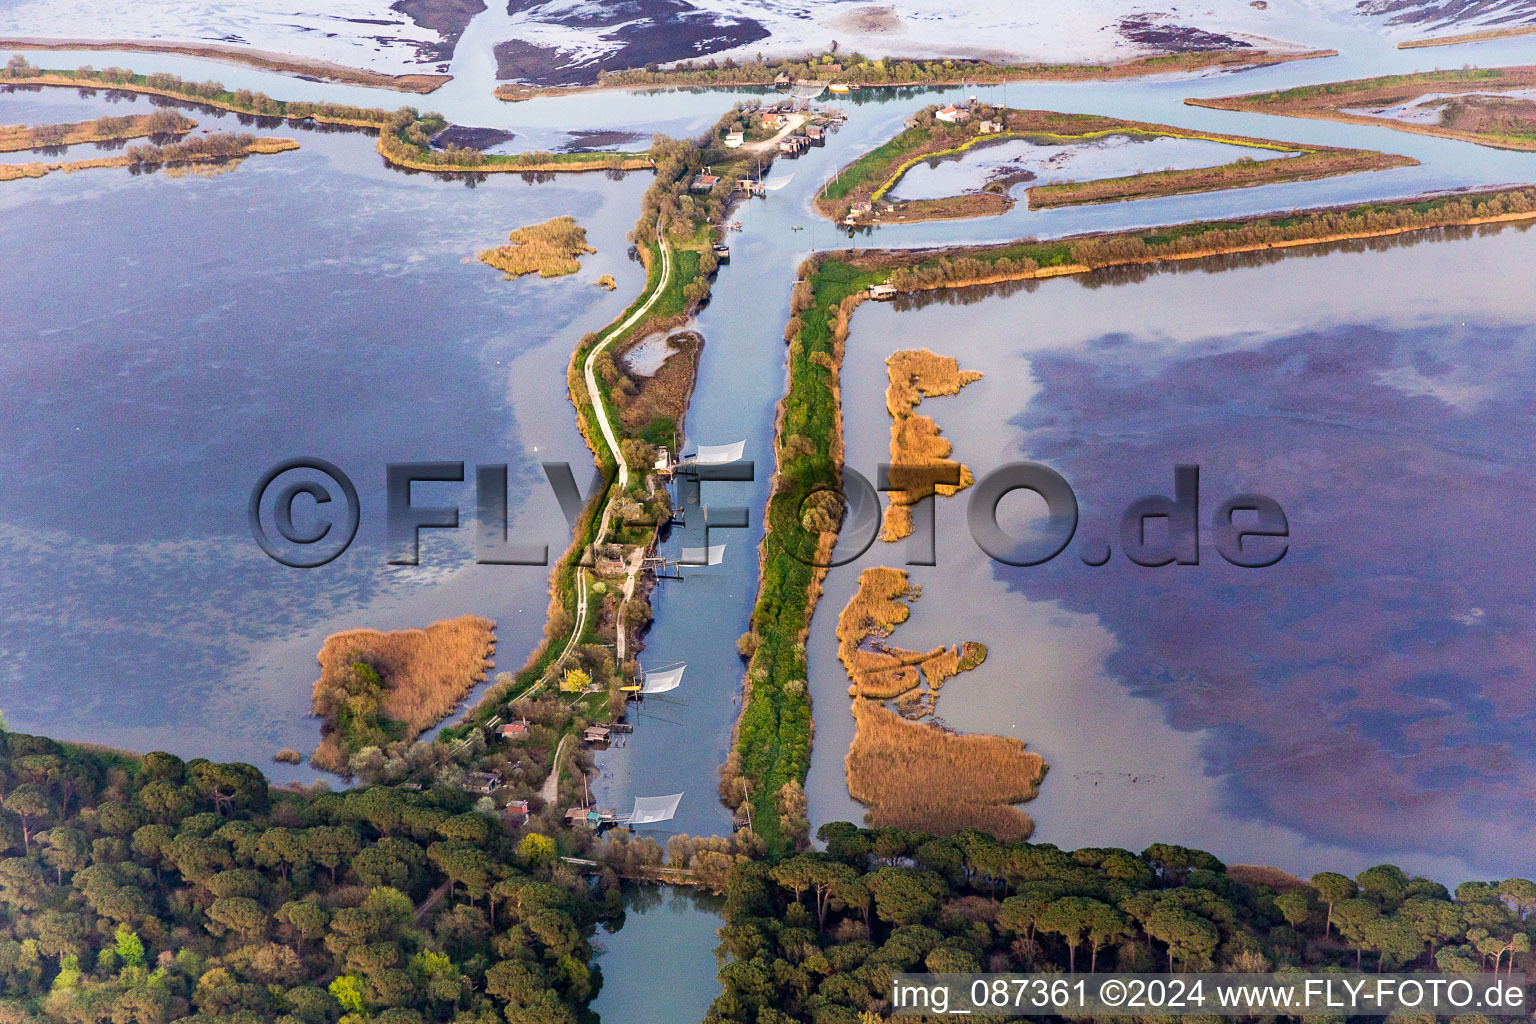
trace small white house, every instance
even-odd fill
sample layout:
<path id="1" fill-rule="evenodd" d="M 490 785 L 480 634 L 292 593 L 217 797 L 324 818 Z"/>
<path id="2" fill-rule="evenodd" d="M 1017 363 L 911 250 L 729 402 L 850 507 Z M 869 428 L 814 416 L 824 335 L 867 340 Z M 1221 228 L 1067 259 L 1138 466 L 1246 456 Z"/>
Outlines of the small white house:
<path id="1" fill-rule="evenodd" d="M 744 142 L 744 132 L 738 131 L 734 131 L 726 134 L 724 144 L 726 148 L 740 148 Z"/>
<path id="2" fill-rule="evenodd" d="M 935 113 L 935 119 L 947 123 L 959 123 L 969 118 L 970 114 L 968 110 L 951 105 L 941 109 Z"/>

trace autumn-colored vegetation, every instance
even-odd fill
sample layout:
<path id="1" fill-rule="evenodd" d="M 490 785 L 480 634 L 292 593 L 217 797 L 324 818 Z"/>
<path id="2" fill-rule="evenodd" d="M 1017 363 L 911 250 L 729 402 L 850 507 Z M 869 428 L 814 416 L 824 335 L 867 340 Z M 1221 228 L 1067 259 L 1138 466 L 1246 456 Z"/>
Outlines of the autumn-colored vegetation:
<path id="1" fill-rule="evenodd" d="M 560 216 L 540 224 L 523 227 L 510 232 L 510 244 L 481 252 L 478 257 L 480 261 L 504 272 L 506 281 L 534 273 L 546 278 L 568 275 L 580 270 L 578 256 L 597 252 L 587 244 L 586 231 L 569 216 Z"/>
<path id="2" fill-rule="evenodd" d="M 1472 67 L 1376 77 L 1219 98 L 1188 98 L 1186 104 L 1217 109 L 1254 112 L 1389 127 L 1400 131 L 1458 139 L 1496 148 L 1536 151 L 1536 104 L 1523 97 L 1463 99 L 1442 105 L 1438 122 L 1419 123 L 1378 115 L 1373 112 L 1409 103 L 1431 94 L 1499 93 L 1536 88 L 1536 65 L 1485 68 Z"/>
<path id="3" fill-rule="evenodd" d="M 161 109 L 149 114 L 129 115 L 119 117 L 108 115 L 89 121 L 70 123 L 29 126 L 24 125 L 0 126 L 0 153 L 102 142 L 110 142 L 155 135 L 181 135 L 196 127 L 196 122 L 178 115 L 173 111 Z"/>
<path id="4" fill-rule="evenodd" d="M 841 612 L 838 622 L 839 658 L 851 679 L 856 735 L 845 763 L 850 794 L 869 808 L 871 823 L 950 834 L 963 828 L 975 828 L 1008 840 L 1026 838 L 1033 828 L 1028 816 L 1010 805 L 1034 798 L 1045 763 L 1017 740 L 995 736 L 959 736 L 931 724 L 908 721 L 933 712 L 939 690 L 947 679 L 977 666 L 986 658 L 986 646 L 973 642 L 921 652 L 891 647 L 885 642 L 907 618 L 921 591 L 902 569 L 875 567 L 862 571 L 858 591 Z M 889 710 L 883 702 L 894 697 L 899 711 Z"/>
<path id="5" fill-rule="evenodd" d="M 877 702 L 858 698 L 852 705 L 857 731 L 845 763 L 849 794 L 868 808 L 871 825 L 920 830 L 946 836 L 971 827 L 1006 841 L 1029 838 L 1034 822 L 1013 804 L 1033 799 L 1047 768 L 1043 760 L 1014 738 L 986 735 L 958 735 L 929 724 L 909 721 Z"/>
<path id="6" fill-rule="evenodd" d="M 1243 156 L 1231 162 L 1211 167 L 1156 171 L 1111 178 L 1033 186 L 1027 190 L 1029 208 L 1047 208 L 1167 196 L 1318 179 L 1346 174 L 1418 165 L 1418 161 L 1410 157 L 1373 151 L 1327 147 L 1306 147 L 1293 156 L 1261 160 Z"/>
<path id="7" fill-rule="evenodd" d="M 917 713 L 931 713 L 939 690 L 947 680 L 984 662 L 987 653 L 985 645 L 972 641 L 922 652 L 894 648 L 884 643 L 896 629 L 910 617 L 910 605 L 920 597 L 921 587 L 911 583 L 905 571 L 888 567 L 871 567 L 861 572 L 859 589 L 840 614 L 836 631 L 839 642 L 839 658 L 852 681 L 850 696 L 879 700 L 902 699 L 926 683 L 927 693 L 922 695 L 922 703 L 906 702 L 904 709 Z"/>
<path id="8" fill-rule="evenodd" d="M 416 736 L 448 715 L 474 685 L 484 680 L 494 652 L 494 622 L 473 615 L 434 623 L 425 628 L 382 632 L 370 629 L 347 630 L 328 636 L 318 657 L 322 677 L 314 684 L 313 713 L 322 720 L 322 741 L 310 762 L 320 769 L 347 774 L 350 757 L 362 749 Z"/>
<path id="9" fill-rule="evenodd" d="M 871 59 L 853 51 L 737 62 L 733 58 L 684 61 L 665 69 L 658 66 L 601 73 L 599 86 L 723 86 L 770 85 L 781 77 L 791 81 L 846 82 L 859 87 L 906 87 L 924 85 L 994 84 L 1010 81 L 1077 81 L 1121 79 L 1144 75 L 1219 69 L 1228 70 L 1334 55 L 1332 50 L 1277 52 L 1254 48 L 1237 48 L 1158 55 L 1110 63 L 1013 64 L 974 59 L 885 57 Z M 503 85 L 496 92 L 501 99 L 515 100 L 568 90 L 542 90 Z"/>
<path id="10" fill-rule="evenodd" d="M 863 252 L 853 257 L 868 275 L 865 280 L 885 281 L 903 292 L 1041 278 L 1087 272 L 1098 268 L 1206 258 L 1210 256 L 1307 246 L 1323 243 L 1392 236 L 1434 228 L 1536 220 L 1536 186 L 1523 187 L 1437 194 L 1407 199 L 1295 211 L 1237 221 L 1203 221 L 1162 227 L 1040 241 L 1031 238 L 995 246 L 955 248 L 936 253 Z"/>
<path id="11" fill-rule="evenodd" d="M 136 171 L 143 170 L 226 166 L 233 167 L 241 159 L 252 154 L 269 154 L 299 149 L 298 141 L 290 139 L 221 133 L 163 145 L 130 146 L 122 155 L 66 161 L 31 162 L 23 164 L 0 164 L 0 181 L 42 177 L 54 171 L 69 173 L 96 168 L 126 167 Z"/>
<path id="12" fill-rule="evenodd" d="M 1397 49 L 1414 49 L 1454 45 L 1527 35 L 1536 33 L 1536 25 L 1511 25 L 1496 28 L 1479 30 L 1468 32 L 1401 41 L 1397 45 Z"/>
<path id="13" fill-rule="evenodd" d="M 942 435 L 936 421 L 915 411 L 924 398 L 953 395 L 983 376 L 977 371 L 960 371 L 957 360 L 925 350 L 899 350 L 886 359 L 889 382 L 885 400 L 892 419 L 890 448 L 892 484 L 881 537 L 890 543 L 912 534 L 911 505 L 935 494 L 949 498 L 975 482 L 970 468 L 949 458 L 953 447 Z"/>
<path id="14" fill-rule="evenodd" d="M 698 363 L 704 342 L 703 337 L 693 330 L 669 335 L 665 341 L 670 351 L 657 370 L 649 376 L 634 374 L 615 367 L 618 371 L 611 394 L 619 410 L 620 420 L 628 436 L 640 438 L 651 444 L 673 448 L 692 395 Z M 600 357 L 600 373 L 607 373 L 607 362 Z"/>

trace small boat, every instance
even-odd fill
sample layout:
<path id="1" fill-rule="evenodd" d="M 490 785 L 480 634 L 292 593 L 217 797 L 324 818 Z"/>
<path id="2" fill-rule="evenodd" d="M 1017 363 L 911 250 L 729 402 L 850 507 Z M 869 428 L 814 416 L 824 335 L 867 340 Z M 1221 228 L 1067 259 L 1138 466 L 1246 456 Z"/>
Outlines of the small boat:
<path id="1" fill-rule="evenodd" d="M 840 94 L 845 94 L 850 92 L 850 86 L 845 83 L 832 83 L 828 86 L 829 92 Z"/>

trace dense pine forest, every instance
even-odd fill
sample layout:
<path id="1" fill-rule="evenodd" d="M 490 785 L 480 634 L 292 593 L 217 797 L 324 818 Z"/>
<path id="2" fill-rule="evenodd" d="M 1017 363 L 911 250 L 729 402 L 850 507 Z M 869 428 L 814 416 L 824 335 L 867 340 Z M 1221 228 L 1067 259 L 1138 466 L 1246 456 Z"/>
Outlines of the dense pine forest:
<path id="1" fill-rule="evenodd" d="M 559 862 L 553 839 L 530 832 L 517 839 L 496 818 L 471 810 L 471 797 L 455 789 L 376 786 L 342 793 L 272 790 L 256 768 L 153 753 L 136 758 L 0 732 L 0 782 L 5 812 L 0 830 L 0 1022 L 278 1022 L 286 1024 L 455 1021 L 566 1024 L 596 1019 L 585 1009 L 601 984 L 588 941 L 600 916 L 619 911 L 617 878 L 581 879 Z"/>
<path id="2" fill-rule="evenodd" d="M 1529 952 L 1536 884 L 1524 879 L 1464 882 L 1452 893 L 1438 882 L 1411 877 L 1390 864 L 1369 868 L 1354 878 L 1324 872 L 1305 882 L 1273 868 L 1227 867 L 1207 852 L 1157 843 L 1139 854 L 1119 849 L 1062 850 L 1047 844 L 1001 843 L 975 830 L 944 838 L 898 829 L 862 829 L 841 821 L 819 829 L 826 851 L 737 866 L 729 882 L 720 952 L 729 958 L 719 973 L 724 986 L 708 1017 L 709 1022 L 852 1024 L 887 1010 L 892 975 L 900 972 L 1233 970 L 1260 973 L 1289 967 L 1514 972 L 1519 955 Z"/>

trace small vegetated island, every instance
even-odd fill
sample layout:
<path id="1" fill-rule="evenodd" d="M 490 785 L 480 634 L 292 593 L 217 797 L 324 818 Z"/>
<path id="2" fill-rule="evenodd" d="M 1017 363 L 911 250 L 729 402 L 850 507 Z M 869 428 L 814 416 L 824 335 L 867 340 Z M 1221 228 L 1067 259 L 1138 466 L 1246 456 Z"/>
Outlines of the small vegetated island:
<path id="1" fill-rule="evenodd" d="M 90 121 L 32 126 L 20 125 L 0 126 L 0 152 L 16 152 L 94 143 L 108 144 L 151 136 L 174 136 L 185 135 L 197 126 L 196 122 L 168 110 L 158 110 L 152 113 L 117 117 L 108 115 Z"/>
<path id="2" fill-rule="evenodd" d="M 1225 110 L 1243 111 L 1389 127 L 1406 132 L 1456 139 L 1497 148 L 1536 151 L 1536 65 L 1490 68 L 1467 68 L 1377 77 L 1220 98 L 1186 99 L 1186 104 Z"/>
<path id="3" fill-rule="evenodd" d="M 1012 187 L 1033 177 L 1029 172 L 1006 175 L 977 190 L 942 198 L 903 200 L 891 198 L 905 174 L 923 162 L 959 158 L 979 148 L 1021 138 L 1041 145 L 1084 144 L 1118 135 L 1139 140 L 1174 139 L 1218 143 L 1250 151 L 1226 163 L 1208 167 L 1154 171 L 1094 180 L 1035 185 L 1027 190 L 1029 208 L 1045 208 L 1156 197 L 1307 180 L 1418 164 L 1412 158 L 1366 150 L 1309 145 L 1207 132 L 1101 116 L 970 104 L 960 107 L 926 107 L 908 120 L 907 130 L 842 168 L 817 196 L 816 209 L 829 218 L 848 225 L 949 219 L 1002 214 L 1013 207 Z M 1271 159 L 1254 159 L 1254 150 L 1281 155 Z"/>
<path id="4" fill-rule="evenodd" d="M 972 641 L 921 652 L 892 647 L 885 642 L 908 617 L 921 592 L 902 570 L 880 566 L 862 571 L 859 588 L 838 619 L 839 658 L 850 676 L 856 734 L 844 763 L 850 795 L 868 807 L 872 825 L 926 830 L 947 835 L 970 827 L 1006 840 L 1027 838 L 1034 828 L 1030 817 L 1013 805 L 1034 798 L 1046 770 L 1045 762 L 1016 739 L 990 735 L 959 735 L 920 719 L 934 715 L 941 687 L 948 680 L 983 663 L 986 646 Z"/>
<path id="5" fill-rule="evenodd" d="M 534 272 L 544 278 L 563 276 L 575 273 L 581 268 L 578 259 L 581 255 L 595 253 L 596 249 L 587 244 L 586 231 L 569 216 L 560 216 L 540 224 L 516 229 L 509 234 L 510 244 L 481 252 L 477 259 L 504 272 L 505 280 L 511 280 Z"/>
<path id="6" fill-rule="evenodd" d="M 887 408 L 892 418 L 890 449 L 891 460 L 890 481 L 894 488 L 888 493 L 888 506 L 883 520 L 882 538 L 891 543 L 911 535 L 913 528 L 911 506 L 933 494 L 950 498 L 975 482 L 969 467 L 948 458 L 953 448 L 932 418 L 915 411 L 924 398 L 954 395 L 983 376 L 977 371 L 960 371 L 957 360 L 924 349 L 895 351 L 886 361 L 888 371 Z"/>
<path id="7" fill-rule="evenodd" d="M 347 630 L 328 636 L 318 657 L 322 673 L 313 690 L 313 713 L 322 720 L 322 741 L 310 760 L 314 767 L 344 775 L 354 775 L 352 759 L 401 741 L 409 741 L 448 715 L 474 685 L 484 680 L 495 650 L 494 622 L 474 615 L 433 623 L 425 628 L 382 632 L 370 629 Z"/>
<path id="8" fill-rule="evenodd" d="M 0 181 L 42 177 L 54 171 L 72 172 L 96 168 L 126 167 L 136 171 L 163 168 L 232 166 L 245 156 L 260 153 L 274 153 L 300 148 L 295 140 L 226 133 L 193 138 L 184 138 L 198 123 L 168 110 L 158 110 L 149 114 L 101 117 L 90 121 L 28 126 L 0 126 L 0 152 L 55 151 L 71 146 L 95 144 L 102 148 L 135 139 L 148 138 L 160 141 L 127 147 L 122 153 L 112 156 L 0 164 Z"/>

